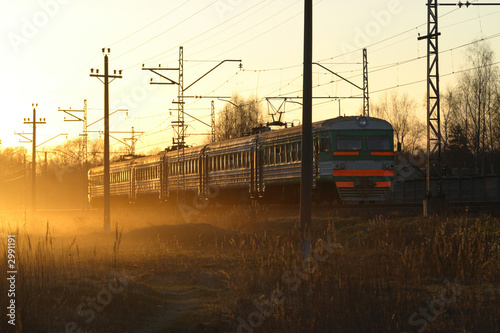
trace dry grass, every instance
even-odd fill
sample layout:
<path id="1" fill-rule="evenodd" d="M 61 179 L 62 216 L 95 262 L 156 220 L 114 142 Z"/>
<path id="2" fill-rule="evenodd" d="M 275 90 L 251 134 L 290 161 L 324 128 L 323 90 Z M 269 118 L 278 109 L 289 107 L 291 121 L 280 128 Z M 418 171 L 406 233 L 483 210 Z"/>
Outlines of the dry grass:
<path id="1" fill-rule="evenodd" d="M 22 216 L 1 217 L 2 257 L 0 271 L 7 271 L 6 234 L 16 233 L 18 269 L 16 298 L 17 314 L 17 332 L 78 332 L 64 327 L 73 322 L 87 332 L 205 332 L 238 331 L 239 318 L 247 322 L 247 327 L 255 332 L 418 332 L 495 332 L 500 323 L 497 311 L 499 307 L 500 247 L 499 219 L 489 216 L 462 217 L 424 219 L 419 217 L 334 217 L 319 213 L 312 223 L 312 258 L 305 263 L 296 229 L 297 220 L 293 209 L 238 207 L 224 210 L 216 209 L 190 216 L 192 224 L 175 225 L 176 216 L 144 211 L 134 215 L 129 212 L 113 212 L 113 232 L 101 235 L 100 217 L 92 214 L 48 217 Z M 112 301 L 95 311 L 95 318 L 88 323 L 77 311 L 79 305 L 121 286 L 121 291 L 112 294 Z M 452 296 L 449 285 L 458 287 L 459 295 L 434 314 L 429 306 L 443 295 Z M 4 319 L 0 324 L 0 331 L 13 331 Z M 6 290 L 6 279 L 0 279 L 0 288 Z M 322 240 L 334 245 L 326 249 Z M 428 310 L 428 317 L 419 313 Z M 6 308 L 3 297 L 1 307 Z"/>

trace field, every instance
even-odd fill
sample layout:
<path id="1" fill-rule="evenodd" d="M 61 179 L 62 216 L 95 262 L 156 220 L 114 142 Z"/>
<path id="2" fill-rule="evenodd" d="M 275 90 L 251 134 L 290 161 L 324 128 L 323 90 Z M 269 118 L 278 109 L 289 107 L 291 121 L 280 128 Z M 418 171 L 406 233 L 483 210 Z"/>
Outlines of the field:
<path id="1" fill-rule="evenodd" d="M 96 211 L 30 212 L 0 213 L 1 254 L 0 271 L 8 278 L 8 235 L 15 235 L 15 296 L 7 296 L 12 280 L 0 279 L 2 318 L 0 332 L 350 332 L 496 332 L 500 324 L 500 222 L 497 217 L 478 213 L 463 213 L 425 219 L 417 214 L 390 210 L 353 209 L 340 211 L 316 208 L 312 226 L 311 255 L 304 258 L 297 231 L 298 211 L 293 207 L 253 207 L 243 206 L 199 212 L 188 210 L 179 215 L 167 210 L 136 209 L 112 210 L 112 233 L 102 233 L 102 214 Z M 9 301 L 15 299 L 15 326 L 8 323 Z"/>

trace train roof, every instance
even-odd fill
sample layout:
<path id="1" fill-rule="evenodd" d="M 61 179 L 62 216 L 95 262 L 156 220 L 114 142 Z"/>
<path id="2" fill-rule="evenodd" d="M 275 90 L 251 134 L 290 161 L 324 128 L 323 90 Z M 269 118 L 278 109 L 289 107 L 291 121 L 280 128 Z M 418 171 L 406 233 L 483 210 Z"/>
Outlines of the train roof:
<path id="1" fill-rule="evenodd" d="M 249 135 L 251 136 L 246 136 L 238 138 L 230 139 L 222 141 L 211 143 L 206 146 L 208 151 L 212 150 L 216 150 L 235 147 L 236 146 L 246 146 L 254 144 L 256 140 L 257 136 L 258 135 Z"/>
<path id="2" fill-rule="evenodd" d="M 321 131 L 326 130 L 348 130 L 359 129 L 382 130 L 394 130 L 391 124 L 385 120 L 378 118 L 373 117 L 355 116 L 349 116 L 347 117 L 340 117 L 329 119 L 313 124 L 313 128 L 315 125 L 319 126 Z"/>
<path id="3" fill-rule="evenodd" d="M 188 147 L 184 148 L 184 154 L 185 156 L 192 155 L 196 155 L 201 154 L 204 149 L 206 145 L 204 143 L 203 145 L 195 146 L 187 148 Z M 182 148 L 178 150 L 173 150 L 166 153 L 167 156 L 172 159 L 177 159 L 179 152 L 182 156 Z"/>
<path id="4" fill-rule="evenodd" d="M 162 155 L 153 155 L 149 156 L 141 157 L 130 160 L 129 161 L 130 164 L 140 165 L 149 164 L 161 161 L 162 157 Z"/>
<path id="5" fill-rule="evenodd" d="M 354 130 L 359 129 L 382 130 L 393 130 L 392 126 L 385 120 L 373 117 L 353 116 L 349 116 L 347 117 L 338 117 L 315 122 L 312 125 L 313 133 L 322 131 L 339 130 Z M 295 136 L 302 131 L 302 125 L 291 127 L 285 129 L 275 130 L 263 133 L 259 136 L 263 141 L 280 139 L 284 139 Z"/>
<path id="6" fill-rule="evenodd" d="M 253 135 L 201 145 L 184 149 L 184 155 L 194 155 L 202 153 L 204 149 L 208 151 L 226 150 L 235 147 L 254 145 L 257 139 L 264 141 L 279 139 L 286 139 L 289 137 L 296 136 L 302 129 L 302 125 L 292 127 L 265 132 L 257 135 Z M 355 116 L 348 116 L 346 117 L 338 117 L 315 122 L 312 124 L 313 132 L 317 132 L 333 130 L 352 130 L 359 129 L 382 130 L 393 130 L 392 125 L 385 120 L 373 117 Z M 159 161 L 165 155 L 172 159 L 176 159 L 178 155 L 178 151 L 171 151 L 167 152 L 162 152 L 157 155 L 136 158 L 129 160 L 111 163 L 112 168 L 117 168 L 131 164 L 135 164 L 139 165 L 153 163 Z M 90 169 L 94 172 L 103 171 L 103 165 Z"/>

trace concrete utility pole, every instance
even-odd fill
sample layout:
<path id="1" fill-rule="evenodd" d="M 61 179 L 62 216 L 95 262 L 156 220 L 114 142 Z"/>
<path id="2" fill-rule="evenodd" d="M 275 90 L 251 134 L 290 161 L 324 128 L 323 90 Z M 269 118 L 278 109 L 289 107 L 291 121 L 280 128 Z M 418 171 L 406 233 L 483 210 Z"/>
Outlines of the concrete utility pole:
<path id="1" fill-rule="evenodd" d="M 104 207 L 104 232 L 110 232 L 110 176 L 109 143 L 109 83 L 118 78 L 122 78 L 121 71 L 119 69 L 118 75 L 115 69 L 113 75 L 109 75 L 109 65 L 108 56 L 110 52 L 110 48 L 103 48 L 102 51 L 104 55 L 104 75 L 100 75 L 98 68 L 94 75 L 94 69 L 91 69 L 90 77 L 97 77 L 104 85 L 104 119 L 105 123 L 104 134 Z M 100 79 L 104 77 L 104 81 Z M 111 77 L 112 81 L 108 81 Z"/>
<path id="2" fill-rule="evenodd" d="M 306 258 L 311 254 L 311 236 L 310 229 L 312 209 L 313 166 L 312 107 L 312 58 L 313 36 L 313 4 L 312 0 L 305 0 L 304 21 L 304 42 L 303 85 L 302 145 L 301 168 L 300 195 L 300 230 L 302 245 L 303 257 Z"/>
<path id="3" fill-rule="evenodd" d="M 32 104 L 33 110 L 33 119 L 28 118 L 24 118 L 24 124 L 32 125 L 33 133 L 14 133 L 21 136 L 28 141 L 21 141 L 27 143 L 32 143 L 32 185 L 31 189 L 32 199 L 32 206 L 31 204 L 32 211 L 36 211 L 36 150 L 37 146 L 36 141 L 36 133 L 37 125 L 46 124 L 45 118 L 40 118 L 37 122 L 36 115 L 36 107 L 38 107 L 38 104 Z M 24 135 L 32 135 L 31 140 Z"/>

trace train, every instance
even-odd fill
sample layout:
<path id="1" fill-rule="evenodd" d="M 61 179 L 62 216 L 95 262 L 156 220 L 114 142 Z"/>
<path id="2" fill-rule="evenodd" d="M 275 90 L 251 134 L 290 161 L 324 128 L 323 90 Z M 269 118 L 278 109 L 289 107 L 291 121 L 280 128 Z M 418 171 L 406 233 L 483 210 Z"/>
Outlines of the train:
<path id="1" fill-rule="evenodd" d="M 110 164 L 110 201 L 130 204 L 157 204 L 182 202 L 195 205 L 211 203 L 243 203 L 255 200 L 272 203 L 294 203 L 300 201 L 301 145 L 302 125 L 273 130 L 263 126 L 258 133 L 238 138 L 191 147 L 166 150 L 156 155 L 126 159 Z M 344 116 L 313 122 L 313 200 L 318 203 L 337 204 L 348 202 L 374 202 L 387 200 L 394 174 L 394 146 L 392 125 L 383 119 L 360 116 Z M 102 206 L 104 193 L 104 166 L 98 166 L 88 170 L 88 196 L 90 204 L 95 207 Z"/>

